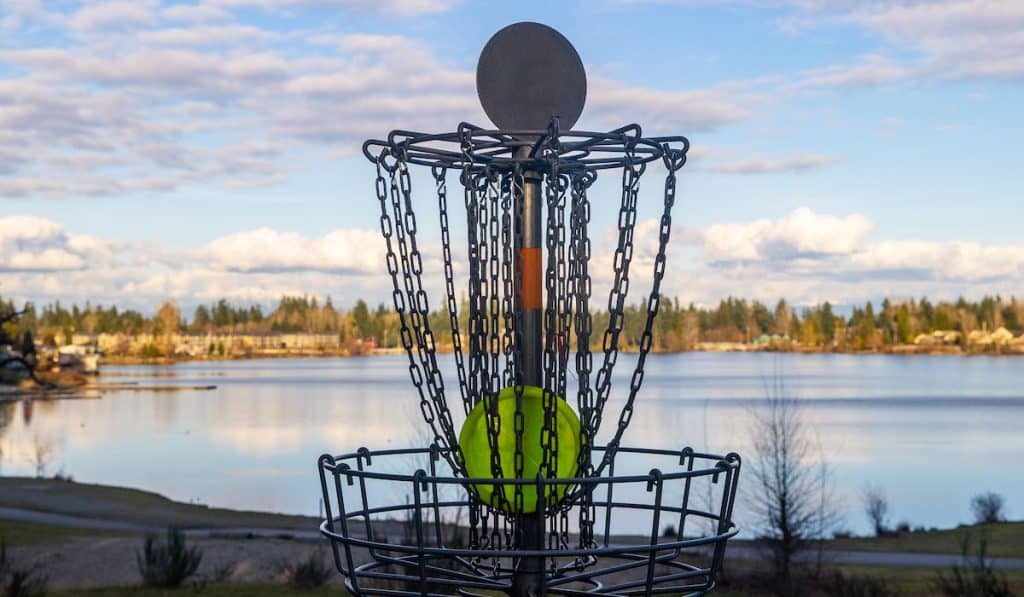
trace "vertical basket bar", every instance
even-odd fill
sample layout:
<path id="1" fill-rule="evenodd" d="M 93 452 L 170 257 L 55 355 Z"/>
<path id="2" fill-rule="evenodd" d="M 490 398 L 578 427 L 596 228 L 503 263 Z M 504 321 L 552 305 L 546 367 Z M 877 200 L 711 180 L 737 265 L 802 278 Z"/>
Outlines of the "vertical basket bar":
<path id="1" fill-rule="evenodd" d="M 345 508 L 343 492 L 340 477 L 340 471 L 349 471 L 349 465 L 342 463 L 333 472 L 334 482 L 337 496 L 340 531 L 343 536 L 348 537 L 350 536 L 348 529 L 348 516 Z M 359 589 L 351 545 L 348 541 L 344 545 L 345 558 L 350 577 L 352 591 L 358 594 Z M 351 477 L 347 477 L 348 483 L 352 482 Z"/>
<path id="2" fill-rule="evenodd" d="M 661 471 L 653 468 L 650 472 L 650 480 L 648 483 L 648 491 L 654 490 L 655 494 L 654 509 L 653 508 L 651 531 L 649 539 L 649 543 L 651 549 L 648 555 L 648 561 L 646 575 L 645 594 L 649 597 L 652 593 L 654 578 L 655 566 L 658 552 L 654 548 L 658 542 L 663 492 L 663 479 Z"/>
<path id="3" fill-rule="evenodd" d="M 327 530 L 332 533 L 336 532 L 334 525 L 334 518 L 332 512 L 330 496 L 325 473 L 325 467 L 329 464 L 333 469 L 336 465 L 335 459 L 330 454 L 323 454 L 319 460 L 319 473 L 323 497 L 325 520 Z M 331 541 L 332 552 L 336 567 L 345 574 L 344 569 L 342 565 L 338 548 L 337 541 Z M 344 518 L 344 512 L 341 512 L 339 517 Z"/>
<path id="4" fill-rule="evenodd" d="M 607 484 L 606 502 L 605 509 L 605 518 L 604 539 L 603 543 L 606 548 L 610 543 L 610 529 L 612 508 L 613 492 L 614 483 L 610 481 Z M 613 458 L 609 465 L 608 478 L 613 479 L 615 475 L 615 462 Z"/>
<path id="5" fill-rule="evenodd" d="M 440 456 L 436 442 L 431 444 L 429 456 L 430 475 L 432 479 L 431 488 L 432 505 L 434 520 L 436 545 L 440 547 L 444 546 L 441 515 L 440 511 L 437 479 L 437 471 L 436 464 Z M 458 519 L 454 524 L 458 525 Z"/>
<path id="6" fill-rule="evenodd" d="M 367 539 L 372 541 L 374 537 L 371 516 L 368 514 L 369 510 L 369 502 L 366 487 L 366 481 L 364 475 L 359 475 L 358 479 L 363 512 L 366 513 L 363 517 L 365 530 Z M 362 447 L 357 450 L 357 456 L 356 460 L 357 468 L 360 472 L 364 472 L 364 460 L 366 466 L 370 466 L 372 462 L 372 458 L 369 449 Z M 372 546 L 369 550 L 371 557 L 376 558 L 376 550 Z"/>
<path id="7" fill-rule="evenodd" d="M 429 490 L 424 479 L 427 474 L 422 469 L 418 469 L 413 476 L 414 514 L 414 523 L 416 534 L 416 543 L 418 551 L 416 555 L 417 566 L 419 577 L 419 587 L 422 595 L 427 595 L 426 567 L 425 560 L 427 556 L 423 551 L 424 545 L 422 504 L 421 491 Z"/>
<path id="8" fill-rule="evenodd" d="M 680 511 L 680 515 L 677 534 L 677 538 L 682 539 L 684 536 L 685 528 L 689 511 L 689 501 L 692 483 L 692 477 L 687 476 L 684 481 L 684 485 Z M 679 465 L 686 465 L 687 472 L 692 472 L 694 465 L 693 449 L 689 447 L 685 447 L 681 453 Z"/>

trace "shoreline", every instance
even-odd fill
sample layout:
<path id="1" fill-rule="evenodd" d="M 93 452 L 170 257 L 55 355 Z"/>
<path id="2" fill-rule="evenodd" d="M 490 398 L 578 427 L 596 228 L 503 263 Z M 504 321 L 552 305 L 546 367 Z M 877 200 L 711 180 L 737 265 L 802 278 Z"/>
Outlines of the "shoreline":
<path id="1" fill-rule="evenodd" d="M 405 353 L 403 349 L 374 349 L 360 354 L 347 354 L 330 351 L 285 351 L 261 354 L 187 357 L 182 355 L 175 357 L 104 356 L 100 362 L 100 373 L 84 375 L 71 370 L 55 372 L 36 372 L 49 385 L 37 385 L 27 378 L 0 378 L 0 404 L 27 399 L 50 399 L 79 398 L 90 392 L 93 398 L 107 391 L 152 391 L 215 390 L 216 385 L 170 386 L 109 383 L 100 381 L 104 376 L 103 368 L 132 366 L 163 367 L 199 362 L 215 363 L 241 361 L 320 359 L 348 359 L 388 357 L 404 357 Z M 934 347 L 903 346 L 888 350 L 866 351 L 811 349 L 803 348 L 783 349 L 743 345 L 729 344 L 727 348 L 703 346 L 697 349 L 681 351 L 651 351 L 651 357 L 696 353 L 705 354 L 766 353 L 812 355 L 849 355 L 857 357 L 882 356 L 906 357 L 949 357 L 972 358 L 978 357 L 1009 358 L 1024 356 L 1024 350 L 979 351 L 948 347 L 941 349 Z M 632 349 L 621 349 L 620 354 L 628 355 L 638 353 Z M 450 350 L 443 348 L 437 353 L 442 355 L 451 354 Z"/>
<path id="2" fill-rule="evenodd" d="M 913 345 L 900 345 L 881 350 L 855 350 L 812 348 L 764 348 L 751 345 L 741 345 L 727 348 L 707 347 L 675 351 L 651 351 L 650 355 L 673 355 L 697 353 L 704 354 L 755 353 L 802 354 L 828 354 L 862 356 L 877 356 L 881 355 L 896 356 L 1000 357 L 1024 357 L 1024 347 L 1005 350 L 971 350 L 953 346 L 947 347 L 921 347 Z M 244 355 L 151 357 L 115 355 L 102 357 L 101 364 L 112 365 L 170 365 L 193 362 L 220 362 L 283 359 L 372 358 L 386 356 L 405 356 L 405 350 L 399 349 L 377 349 L 363 353 L 355 354 L 328 351 L 308 352 L 253 353 Z M 620 354 L 638 354 L 637 350 L 633 348 L 620 349 Z M 454 353 L 449 349 L 439 349 L 436 354 L 445 355 Z M 591 352 L 599 353 L 599 349 Z"/>

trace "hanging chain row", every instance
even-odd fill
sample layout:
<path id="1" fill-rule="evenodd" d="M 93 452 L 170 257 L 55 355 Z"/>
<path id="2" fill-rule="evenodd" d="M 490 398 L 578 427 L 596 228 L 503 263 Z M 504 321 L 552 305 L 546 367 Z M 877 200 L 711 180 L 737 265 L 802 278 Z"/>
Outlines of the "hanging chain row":
<path id="1" fill-rule="evenodd" d="M 386 247 L 386 262 L 393 288 L 392 295 L 394 307 L 400 321 L 400 339 L 409 359 L 410 378 L 420 398 L 420 408 L 424 419 L 431 428 L 434 443 L 443 449 L 442 453 L 454 471 L 465 474 L 464 461 L 459 450 L 450 412 L 445 399 L 443 380 L 437 365 L 435 341 L 429 323 L 429 303 L 422 285 L 422 256 L 416 244 L 417 224 L 411 202 L 411 184 L 407 163 L 402 157 L 383 150 L 376 161 L 376 193 L 380 211 L 380 228 Z"/>
<path id="2" fill-rule="evenodd" d="M 560 171 L 557 122 L 540 148 L 544 171 L 540 173 L 546 210 L 543 327 L 542 460 L 539 473 L 546 478 L 558 478 L 558 400 L 567 398 L 568 358 L 574 342 L 578 410 L 582 435 L 576 475 L 583 477 L 599 477 L 614 458 L 623 434 L 630 422 L 652 342 L 653 323 L 659 309 L 676 185 L 676 172 L 685 164 L 685 152 L 664 146 L 663 160 L 668 171 L 653 276 L 637 363 L 630 379 L 629 394 L 599 466 L 593 464 L 592 452 L 612 386 L 612 373 L 618 357 L 633 258 L 639 183 L 647 165 L 636 157 L 636 138 L 624 137 L 625 166 L 623 170 L 612 281 L 607 304 L 609 319 L 601 341 L 602 362 L 595 375 L 590 345 L 593 333 L 590 300 L 592 295 L 590 222 L 591 206 L 587 191 L 597 178 L 593 170 Z M 483 399 L 492 477 L 497 480 L 504 476 L 499 446 L 502 426 L 497 397 L 506 386 L 515 390 L 513 470 L 516 478 L 523 478 L 525 419 L 523 411 L 522 298 L 520 284 L 523 264 L 514 251 L 524 232 L 523 207 L 527 175 L 518 161 L 512 169 L 499 171 L 487 167 L 465 168 L 461 174 L 467 219 L 468 313 L 464 345 L 455 285 L 445 168 L 432 168 L 438 201 L 447 312 L 461 397 L 465 414 Z M 439 371 L 426 291 L 422 283 L 423 259 L 416 242 L 417 224 L 411 200 L 411 185 L 407 161 L 398 147 L 378 155 L 376 187 L 395 311 L 399 315 L 401 341 L 409 359 L 409 375 L 420 397 L 420 410 L 441 452 L 457 474 L 467 475 Z M 523 485 L 515 485 L 510 505 L 503 486 L 494 485 L 495 504 L 484 504 L 470 495 L 470 545 L 482 548 L 513 547 L 519 540 L 516 517 L 506 513 L 523 511 Z M 548 517 L 548 549 L 568 548 L 568 511 L 579 506 L 579 546 L 593 547 L 596 512 L 591 484 L 570 493 L 574 499 L 546 506 L 558 514 Z M 569 211 L 567 236 L 565 212 Z"/>

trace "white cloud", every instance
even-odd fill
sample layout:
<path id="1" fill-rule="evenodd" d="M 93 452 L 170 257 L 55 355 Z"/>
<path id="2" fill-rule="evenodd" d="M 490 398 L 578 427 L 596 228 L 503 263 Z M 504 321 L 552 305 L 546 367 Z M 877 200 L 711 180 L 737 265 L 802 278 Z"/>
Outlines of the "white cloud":
<path id="1" fill-rule="evenodd" d="M 29 216 L 0 217 L 0 272 L 46 272 L 84 269 L 89 255 L 102 247 L 87 240 L 69 237 L 57 222 Z"/>
<path id="2" fill-rule="evenodd" d="M 355 153 L 364 138 L 381 137 L 394 128 L 433 131 L 451 130 L 461 121 L 488 124 L 475 94 L 473 71 L 445 63 L 419 40 L 397 35 L 302 32 L 303 53 L 297 56 L 277 46 L 293 34 L 230 20 L 232 4 L 169 5 L 112 3 L 84 5 L 69 18 L 81 29 L 99 32 L 23 47 L 13 44 L 0 49 L 0 64 L 10 68 L 0 79 L 0 154 L 18 157 L 4 161 L 0 197 L 78 197 L 171 191 L 192 185 L 219 185 L 232 188 L 272 185 L 286 179 L 286 156 L 327 143 L 334 152 Z M 672 134 L 711 131 L 752 117 L 754 101 L 741 86 L 683 90 L 656 90 L 592 76 L 590 102 L 581 121 L 586 127 L 611 128 L 642 121 L 648 134 Z M 347 9 L 408 13 L 441 10 L 448 2 L 339 2 Z M 213 138 L 231 138 L 243 146 L 251 140 L 269 140 L 275 151 L 270 155 L 233 155 L 226 147 L 212 148 Z"/>
<path id="3" fill-rule="evenodd" d="M 162 300 L 174 299 L 187 308 L 221 298 L 271 305 L 283 295 L 331 295 L 337 305 L 350 305 L 357 298 L 390 304 L 391 283 L 384 264 L 384 245 L 376 230 L 341 230 L 316 237 L 265 228 L 223 236 L 197 247 L 171 251 L 159 247 L 72 233 L 56 222 L 28 216 L 0 217 L 0 267 L 3 296 L 43 303 L 55 300 L 114 304 L 150 311 Z M 715 224 L 701 230 L 676 227 L 662 293 L 706 305 L 729 295 L 772 301 L 784 297 L 800 304 L 829 300 L 836 303 L 850 303 L 892 295 L 949 298 L 996 293 L 1017 295 L 1024 286 L 1024 245 L 988 245 L 972 242 L 905 239 L 871 240 L 874 224 L 859 214 L 837 216 L 800 208 L 779 218 Z M 658 227 L 656 219 L 637 223 L 630 301 L 639 301 L 648 289 Z M 424 283 L 433 308 L 443 306 L 440 260 L 433 243 L 425 248 Z M 596 242 L 592 266 L 595 297 L 605 296 L 610 282 L 612 244 Z M 464 272 L 457 268 L 456 288 L 464 288 Z"/>
<path id="4" fill-rule="evenodd" d="M 255 230 L 221 237 L 192 253 L 193 258 L 212 267 L 228 271 L 251 273 L 266 272 L 316 271 L 354 275 L 362 275 L 378 272 L 384 260 L 383 242 L 376 231 L 351 229 L 334 231 L 318 238 L 307 238 L 295 233 L 280 232 L 270 228 L 262 228 Z"/>
<path id="5" fill-rule="evenodd" d="M 804 172 L 821 168 L 836 163 L 837 159 L 822 155 L 808 154 L 800 154 L 787 157 L 757 156 L 729 162 L 720 163 L 708 168 L 713 172 L 733 174 L 760 174 L 786 172 Z"/>
<path id="6" fill-rule="evenodd" d="M 216 5 L 235 7 L 242 6 L 254 6 L 272 10 L 279 10 L 287 7 L 302 6 L 316 6 L 337 8 L 355 13 L 374 13 L 408 18 L 445 12 L 457 4 L 457 0 L 213 0 Z"/>
<path id="7" fill-rule="evenodd" d="M 705 258 L 713 262 L 760 261 L 774 260 L 781 261 L 837 255 L 848 255 L 853 253 L 862 239 L 873 231 L 874 225 L 865 217 L 856 213 L 842 217 L 816 214 L 807 207 L 802 207 L 776 220 L 760 219 L 752 222 L 715 224 L 705 230 L 702 240 Z"/>
<path id="8" fill-rule="evenodd" d="M 265 42 L 280 38 L 276 33 L 252 26 L 236 24 L 202 24 L 183 27 L 174 27 L 142 31 L 138 35 L 138 39 L 145 43 L 166 46 L 216 46 L 224 44 L 238 44 L 250 42 Z"/>
<path id="9" fill-rule="evenodd" d="M 827 87 L 844 88 L 882 85 L 899 81 L 998 80 L 1018 80 L 1024 76 L 1024 4 L 1015 0 L 940 0 L 936 1 L 851 2 L 843 4 L 826 3 L 804 6 L 810 12 L 801 21 L 800 28 L 827 27 L 837 25 L 855 25 L 881 37 L 900 48 L 900 58 L 872 52 L 851 64 L 836 64 L 809 70 L 800 75 L 794 87 Z"/>
<path id="10" fill-rule="evenodd" d="M 230 16 L 229 12 L 221 8 L 205 3 L 201 2 L 196 4 L 174 4 L 169 6 L 165 6 L 161 11 L 161 16 L 167 20 L 190 23 L 203 23 L 222 20 L 226 19 Z"/>
<path id="11" fill-rule="evenodd" d="M 947 242 L 904 240 L 880 242 L 869 246 L 851 258 L 851 264 L 868 272 L 889 272 L 894 275 L 934 277 L 938 279 L 977 282 L 1021 277 L 1024 273 L 1024 246 L 1018 245 L 988 246 L 972 242 L 951 241 Z"/>
<path id="12" fill-rule="evenodd" d="M 80 30 L 115 29 L 129 29 L 152 24 L 157 19 L 154 10 L 156 3 L 152 1 L 131 0 L 127 1 L 101 2 L 87 4 L 71 15 L 68 23 L 72 28 Z"/>
<path id="13" fill-rule="evenodd" d="M 734 89 L 707 89 L 670 91 L 636 87 L 599 77 L 590 77 L 588 84 L 588 96 L 583 118 L 588 121 L 595 120 L 604 127 L 613 128 L 634 122 L 642 123 L 646 134 L 661 135 L 712 131 L 750 118 L 753 114 L 751 108 L 743 105 L 742 94 Z"/>

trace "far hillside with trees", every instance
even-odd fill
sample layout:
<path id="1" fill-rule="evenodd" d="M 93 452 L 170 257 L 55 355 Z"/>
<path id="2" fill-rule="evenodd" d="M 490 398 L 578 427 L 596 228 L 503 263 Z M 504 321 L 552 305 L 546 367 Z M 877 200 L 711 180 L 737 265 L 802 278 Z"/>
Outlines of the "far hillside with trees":
<path id="1" fill-rule="evenodd" d="M 974 301 L 963 299 L 933 302 L 926 298 L 871 303 L 838 309 L 828 302 L 799 308 L 782 299 L 772 305 L 731 296 L 710 307 L 664 298 L 654 332 L 654 349 L 663 353 L 696 350 L 782 350 L 861 352 L 914 351 L 977 352 L 1024 352 L 1024 301 L 993 296 Z M 337 336 L 342 344 L 354 341 L 367 342 L 380 349 L 400 348 L 400 317 L 386 304 L 372 306 L 360 298 L 349 310 L 335 307 L 330 297 L 284 296 L 271 310 L 257 304 L 234 304 L 225 299 L 197 306 L 188 317 L 171 301 L 164 302 L 150 315 L 112 305 L 67 305 L 58 301 L 42 306 L 27 304 L 22 307 L 0 297 L 0 315 L 23 310 L 20 316 L 2 324 L 4 335 L 12 346 L 32 337 L 38 344 L 52 346 L 72 343 L 73 337 L 93 337 L 103 334 L 162 337 L 177 335 L 292 334 L 327 334 Z M 646 306 L 638 303 L 626 308 L 622 341 L 625 351 L 639 346 Z M 451 343 L 448 313 L 433 311 L 430 322 L 443 348 Z M 608 313 L 596 310 L 592 327 L 598 331 L 608 324 Z M 601 333 L 592 335 L 593 349 L 600 349 Z M 463 301 L 460 315 L 464 324 L 469 306 Z"/>

